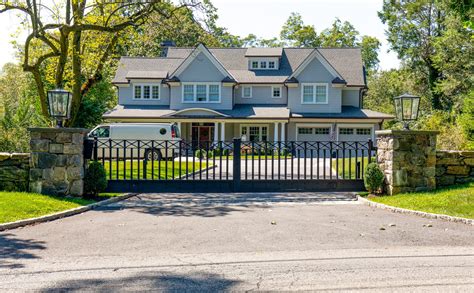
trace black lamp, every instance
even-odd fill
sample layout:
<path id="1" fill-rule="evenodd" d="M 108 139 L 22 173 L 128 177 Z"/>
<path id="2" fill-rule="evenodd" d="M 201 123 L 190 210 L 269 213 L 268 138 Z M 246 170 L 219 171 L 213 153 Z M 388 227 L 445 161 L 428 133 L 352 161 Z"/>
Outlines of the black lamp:
<path id="1" fill-rule="evenodd" d="M 412 95 L 406 93 L 394 98 L 395 107 L 396 113 L 398 120 L 404 122 L 404 130 L 409 130 L 409 122 L 417 120 L 419 111 L 420 97 Z"/>
<path id="2" fill-rule="evenodd" d="M 63 127 L 63 121 L 70 118 L 71 105 L 72 97 L 72 93 L 69 92 L 63 89 L 55 89 L 47 92 L 48 100 L 48 108 L 50 116 L 57 121 L 57 127 Z"/>

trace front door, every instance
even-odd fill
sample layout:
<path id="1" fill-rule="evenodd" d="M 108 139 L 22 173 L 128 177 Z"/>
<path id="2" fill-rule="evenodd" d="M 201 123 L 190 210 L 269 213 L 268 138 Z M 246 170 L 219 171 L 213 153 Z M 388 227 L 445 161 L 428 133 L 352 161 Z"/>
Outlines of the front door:
<path id="1" fill-rule="evenodd" d="M 192 128 L 192 141 L 193 147 L 194 149 L 199 148 L 205 148 L 209 147 L 212 140 L 214 128 L 214 125 L 211 123 L 193 123 Z"/>

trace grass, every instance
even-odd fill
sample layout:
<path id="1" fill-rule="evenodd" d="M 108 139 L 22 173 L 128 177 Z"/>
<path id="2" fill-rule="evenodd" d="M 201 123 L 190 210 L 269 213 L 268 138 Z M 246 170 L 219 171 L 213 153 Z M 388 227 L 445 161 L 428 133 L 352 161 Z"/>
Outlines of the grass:
<path id="1" fill-rule="evenodd" d="M 146 178 L 152 179 L 152 166 L 154 171 L 153 173 L 154 179 L 170 179 L 182 176 L 207 167 L 204 159 L 201 164 L 197 158 L 194 165 L 191 158 L 187 163 L 185 162 L 169 161 L 153 161 L 155 162 L 148 161 L 146 168 Z M 110 162 L 106 160 L 103 164 L 107 174 L 107 179 L 117 180 L 132 179 L 144 179 L 145 172 L 144 171 L 144 161 L 133 161 L 133 165 L 130 160 L 124 161 L 114 161 Z M 187 164 L 187 170 L 185 169 Z M 112 169 L 110 173 L 110 168 Z"/>
<path id="2" fill-rule="evenodd" d="M 293 157 L 290 155 L 285 155 L 287 156 L 280 155 L 280 157 L 277 156 L 279 155 L 275 155 L 274 154 L 273 159 L 271 155 L 254 155 L 253 158 L 253 160 L 259 160 L 286 159 L 290 159 Z M 227 158 L 227 156 L 223 155 L 221 156 L 217 156 L 211 157 L 209 159 L 210 162 L 215 158 L 216 161 L 220 160 L 220 159 L 222 156 L 222 160 L 226 160 Z M 252 160 L 252 155 L 250 154 L 247 155 L 247 158 L 245 154 L 241 154 L 241 160 L 246 160 L 244 159 L 251 160 Z M 228 158 L 229 160 L 233 160 L 234 159 L 233 155 L 229 155 Z M 203 162 L 204 161 L 207 159 L 203 158 Z"/>
<path id="3" fill-rule="evenodd" d="M 439 214 L 445 214 L 447 215 L 474 219 L 474 182 L 470 183 L 443 188 L 434 191 L 399 194 L 390 196 L 373 197 L 369 199 L 375 202 L 382 203 L 388 205 L 407 209 Z"/>
<path id="4" fill-rule="evenodd" d="M 335 171 L 337 168 L 337 174 L 342 178 L 344 174 L 344 179 L 356 179 L 356 164 L 357 163 L 355 162 L 360 162 L 361 168 L 361 170 L 363 165 L 364 170 L 368 164 L 368 157 L 359 157 L 358 156 L 357 161 L 355 157 L 350 158 L 346 158 L 332 159 L 332 166 Z M 360 178 L 358 179 L 363 179 L 362 176 L 362 171 L 360 171 Z"/>
<path id="5" fill-rule="evenodd" d="M 66 210 L 83 206 L 96 202 L 96 200 L 81 198 L 71 198 L 59 197 L 23 192 L 12 192 L 0 191 L 0 223 L 4 223 L 43 216 Z M 103 193 L 98 196 L 99 201 L 100 200 L 121 195 L 121 193 Z"/>

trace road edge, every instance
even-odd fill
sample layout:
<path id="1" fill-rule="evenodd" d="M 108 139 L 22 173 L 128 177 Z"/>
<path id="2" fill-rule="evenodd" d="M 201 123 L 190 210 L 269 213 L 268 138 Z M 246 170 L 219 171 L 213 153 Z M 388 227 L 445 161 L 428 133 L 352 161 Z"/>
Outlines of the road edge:
<path id="1" fill-rule="evenodd" d="M 384 204 L 371 201 L 359 195 L 357 195 L 358 200 L 367 205 L 373 207 L 388 210 L 397 213 L 405 214 L 409 214 L 431 219 L 439 219 L 448 221 L 452 222 L 461 223 L 469 225 L 474 225 L 474 219 L 470 219 L 466 218 L 451 216 L 443 214 L 438 214 L 425 212 L 414 210 L 407 209 L 391 206 Z"/>
<path id="2" fill-rule="evenodd" d="M 134 193 L 125 193 L 125 194 L 105 200 L 93 203 L 88 205 L 75 208 L 59 212 L 52 214 L 39 217 L 21 220 L 13 222 L 6 223 L 0 224 L 0 232 L 17 228 L 25 226 L 32 225 L 55 220 L 79 214 L 87 211 L 92 210 L 97 207 L 103 206 L 112 203 L 127 199 L 138 194 Z"/>

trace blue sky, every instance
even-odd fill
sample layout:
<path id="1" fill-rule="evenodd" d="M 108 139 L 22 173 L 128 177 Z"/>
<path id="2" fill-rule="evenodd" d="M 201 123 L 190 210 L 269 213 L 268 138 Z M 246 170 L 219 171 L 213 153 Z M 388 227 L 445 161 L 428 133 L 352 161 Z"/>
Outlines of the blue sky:
<path id="1" fill-rule="evenodd" d="M 227 28 L 233 34 L 244 36 L 252 33 L 260 37 L 269 38 L 278 36 L 281 28 L 291 12 L 297 12 L 301 14 L 305 23 L 314 25 L 318 32 L 330 26 L 336 17 L 342 20 L 351 22 L 361 34 L 375 36 L 381 41 L 383 45 L 379 53 L 380 65 L 382 69 L 396 68 L 400 64 L 394 52 L 387 53 L 388 46 L 384 34 L 385 27 L 376 14 L 382 8 L 382 0 L 252 0 L 211 0 L 218 9 L 219 18 L 218 24 Z M 0 14 L 0 21 L 0 69 L 6 62 L 14 62 L 14 51 L 11 43 L 12 39 L 11 35 L 15 32 L 20 22 L 14 14 Z M 21 35 L 20 41 L 24 40 L 25 35 Z"/>

